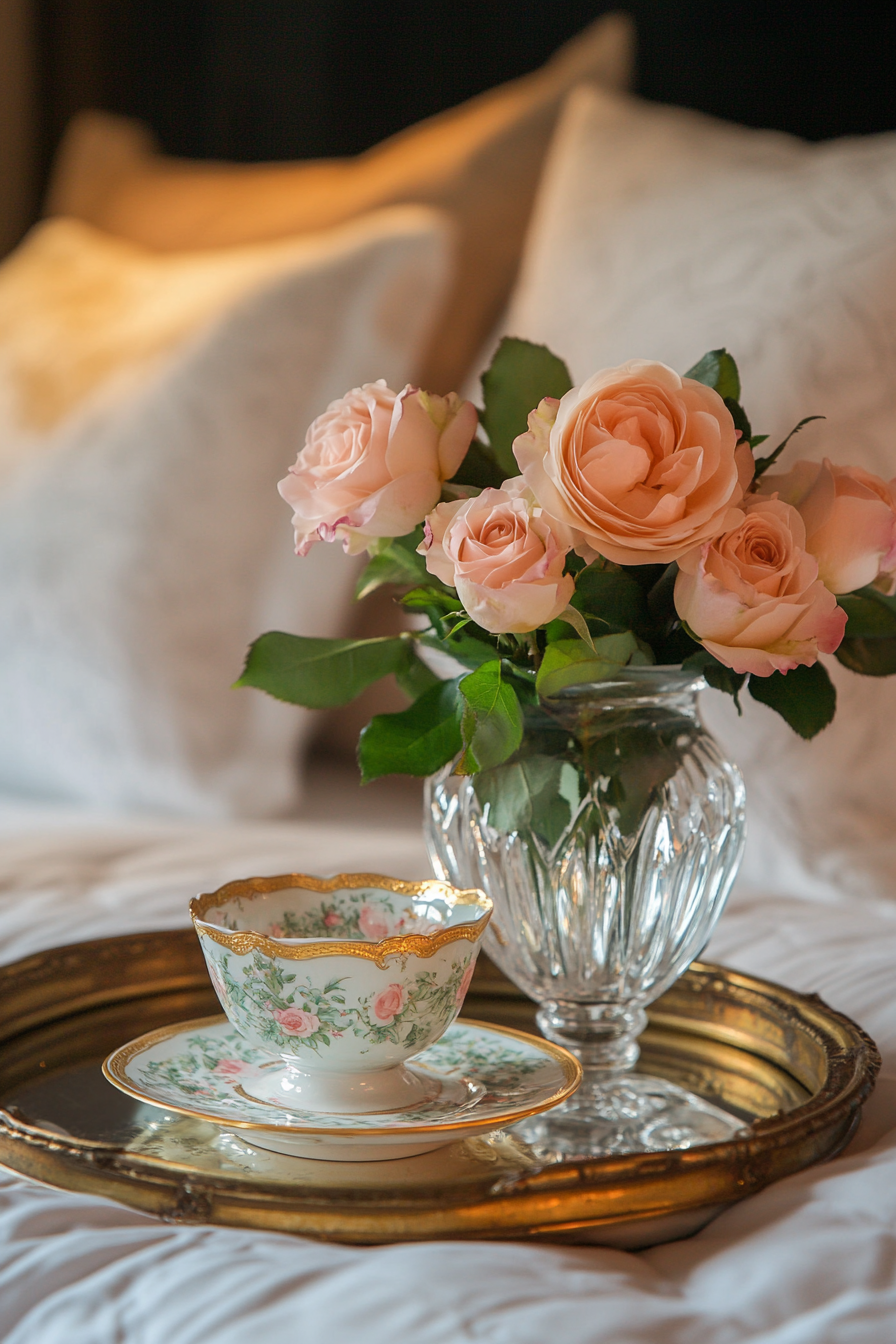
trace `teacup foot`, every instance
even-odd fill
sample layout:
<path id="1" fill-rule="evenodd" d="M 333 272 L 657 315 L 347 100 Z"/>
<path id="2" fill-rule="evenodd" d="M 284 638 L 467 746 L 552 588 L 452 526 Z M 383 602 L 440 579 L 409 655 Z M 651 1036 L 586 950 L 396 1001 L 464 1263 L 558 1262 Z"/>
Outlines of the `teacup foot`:
<path id="1" fill-rule="evenodd" d="M 463 1106 L 470 1102 L 469 1090 L 462 1080 L 454 1081 L 401 1065 L 373 1072 L 304 1072 L 291 1065 L 282 1065 L 244 1085 L 242 1090 L 249 1099 L 274 1105 L 281 1109 L 339 1115 L 394 1114 L 411 1111 L 436 1100 L 443 1104 Z"/>

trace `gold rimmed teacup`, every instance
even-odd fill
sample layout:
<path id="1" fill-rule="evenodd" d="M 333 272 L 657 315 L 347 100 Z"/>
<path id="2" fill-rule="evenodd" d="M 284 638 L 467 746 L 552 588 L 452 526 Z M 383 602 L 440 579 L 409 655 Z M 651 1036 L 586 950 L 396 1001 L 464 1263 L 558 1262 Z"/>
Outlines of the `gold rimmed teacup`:
<path id="1" fill-rule="evenodd" d="M 255 1098 L 296 1109 L 355 1114 L 403 1110 L 432 1099 L 439 1084 L 405 1062 L 440 1038 L 459 1013 L 493 904 L 480 890 L 463 891 L 437 881 L 408 882 L 373 874 L 341 874 L 328 880 L 298 873 L 235 881 L 191 901 L 191 914 L 215 990 L 231 1023 L 253 1046 L 288 1065 L 257 1085 Z M 457 1083 L 457 1105 L 470 1103 L 467 1088 Z"/>

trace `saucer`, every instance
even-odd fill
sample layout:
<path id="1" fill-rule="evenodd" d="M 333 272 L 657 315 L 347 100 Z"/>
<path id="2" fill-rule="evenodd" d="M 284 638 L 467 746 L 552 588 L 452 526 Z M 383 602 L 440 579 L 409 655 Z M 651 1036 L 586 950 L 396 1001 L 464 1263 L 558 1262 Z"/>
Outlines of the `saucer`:
<path id="1" fill-rule="evenodd" d="M 409 1110 L 345 1115 L 298 1110 L 264 1099 L 283 1091 L 277 1084 L 289 1076 L 289 1068 L 253 1047 L 222 1015 L 184 1022 L 150 1032 L 115 1050 L 102 1065 L 106 1078 L 122 1091 L 148 1104 L 206 1121 L 248 1131 L 255 1146 L 299 1157 L 352 1161 L 376 1161 L 421 1154 L 457 1140 L 482 1135 L 553 1107 L 574 1093 L 582 1072 L 573 1056 L 556 1045 L 526 1033 L 472 1021 L 455 1021 L 438 1041 L 413 1058 L 408 1066 L 429 1082 L 430 1097 Z"/>

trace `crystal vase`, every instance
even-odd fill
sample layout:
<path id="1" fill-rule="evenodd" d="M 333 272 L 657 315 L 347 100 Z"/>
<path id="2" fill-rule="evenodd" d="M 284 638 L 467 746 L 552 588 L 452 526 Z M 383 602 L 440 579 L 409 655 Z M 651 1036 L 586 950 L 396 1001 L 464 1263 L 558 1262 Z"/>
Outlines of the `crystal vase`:
<path id="1" fill-rule="evenodd" d="M 696 699 L 704 680 L 675 668 L 628 668 L 611 681 L 572 687 L 526 710 L 523 742 L 509 762 L 474 776 L 458 776 L 449 765 L 426 783 L 425 834 L 435 873 L 456 886 L 484 888 L 496 907 L 486 943 L 490 957 L 520 989 L 539 1003 L 537 1022 L 545 1037 L 571 1050 L 583 1065 L 584 1080 L 575 1097 L 547 1114 L 524 1123 L 521 1134 L 541 1155 L 555 1159 L 690 1146 L 729 1138 L 742 1122 L 671 1083 L 637 1073 L 638 1038 L 646 1023 L 645 1007 L 672 985 L 704 947 L 723 907 L 741 858 L 745 834 L 745 794 L 741 775 L 700 722 Z"/>

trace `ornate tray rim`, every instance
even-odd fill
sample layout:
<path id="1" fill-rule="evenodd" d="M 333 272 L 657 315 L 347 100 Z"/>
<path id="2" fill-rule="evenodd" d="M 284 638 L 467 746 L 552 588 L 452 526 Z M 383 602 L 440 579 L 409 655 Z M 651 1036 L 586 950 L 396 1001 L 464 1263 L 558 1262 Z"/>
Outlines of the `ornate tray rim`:
<path id="1" fill-rule="evenodd" d="M 546 1238 L 640 1247 L 693 1232 L 726 1206 L 784 1176 L 836 1155 L 852 1138 L 881 1063 L 875 1044 L 860 1027 L 813 995 L 801 995 L 782 986 L 713 964 L 697 962 L 648 1012 L 654 1028 L 745 1050 L 784 1069 L 811 1091 L 810 1099 L 792 1110 L 754 1121 L 745 1137 L 684 1151 L 630 1155 L 557 1165 L 449 1194 L 438 1185 L 393 1191 L 305 1188 L 208 1172 L 96 1140 L 63 1137 L 0 1105 L 0 1165 L 54 1187 L 103 1196 L 173 1222 L 201 1222 L 279 1231 L 362 1244 L 449 1238 L 515 1239 Z M 30 1030 L 75 1021 L 81 1014 L 169 994 L 212 992 L 193 930 L 180 930 L 103 939 L 47 950 L 0 968 L 0 999 L 6 1010 L 0 1029 L 0 1073 L 8 1050 Z M 733 1004 L 734 1016 L 773 1010 L 776 1030 L 763 1041 L 731 1022 L 689 1017 L 682 1008 Z M 813 1054 L 824 1076 L 814 1090 L 802 1052 Z M 506 983 L 496 986 L 495 999 L 523 999 Z"/>

